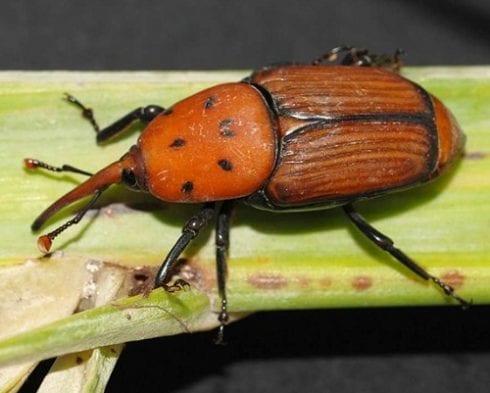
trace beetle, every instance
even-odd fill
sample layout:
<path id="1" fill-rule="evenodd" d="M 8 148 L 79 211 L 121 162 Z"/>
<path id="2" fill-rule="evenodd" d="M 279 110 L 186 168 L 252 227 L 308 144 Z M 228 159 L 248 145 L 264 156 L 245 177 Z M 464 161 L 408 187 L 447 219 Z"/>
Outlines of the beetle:
<path id="1" fill-rule="evenodd" d="M 177 285 L 170 285 L 170 270 L 186 247 L 213 218 L 220 202 L 216 220 L 216 241 L 217 283 L 221 302 L 219 338 L 228 319 L 226 289 L 227 254 L 229 246 L 230 217 L 237 200 L 257 208 L 277 212 L 290 212 L 341 207 L 351 222 L 370 240 L 424 280 L 431 281 L 448 296 L 466 307 L 469 303 L 455 293 L 454 288 L 428 272 L 402 251 L 394 246 L 394 242 L 369 224 L 353 207 L 355 202 L 414 187 L 436 178 L 461 156 L 466 138 L 453 115 L 438 99 L 413 82 L 398 74 L 401 52 L 397 51 L 394 56 L 373 55 L 362 49 L 338 46 L 311 64 L 291 64 L 263 67 L 240 82 L 217 85 L 186 98 L 167 109 L 154 104 L 138 108 L 101 130 L 92 111 L 71 95 L 66 96 L 68 101 L 78 106 L 97 132 L 97 142 L 103 142 L 122 132 L 135 121 L 147 123 L 136 144 L 120 159 L 94 174 L 68 165 L 55 167 L 35 159 L 25 159 L 26 167 L 85 174 L 91 177 L 51 204 L 31 225 L 37 231 L 58 210 L 88 195 L 92 195 L 90 202 L 73 218 L 38 240 L 40 251 L 49 252 L 52 240 L 68 227 L 78 222 L 108 186 L 114 183 L 122 183 L 133 189 L 146 192 L 166 202 L 204 204 L 202 208 L 185 223 L 181 235 L 163 262 L 154 284 L 173 291 Z M 339 54 L 345 55 L 338 64 Z"/>

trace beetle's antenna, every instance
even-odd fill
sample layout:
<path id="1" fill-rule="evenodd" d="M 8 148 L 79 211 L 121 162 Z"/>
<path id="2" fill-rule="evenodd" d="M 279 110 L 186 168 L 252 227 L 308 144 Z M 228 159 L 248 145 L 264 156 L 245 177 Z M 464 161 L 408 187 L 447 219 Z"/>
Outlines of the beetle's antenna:
<path id="1" fill-rule="evenodd" d="M 40 236 L 37 243 L 40 251 L 47 254 L 50 250 L 53 240 L 61 233 L 71 226 L 78 223 L 84 216 L 94 205 L 106 187 L 95 190 L 93 197 L 85 207 L 77 213 L 75 217 L 66 222 L 54 230 L 45 235 Z"/>
<path id="2" fill-rule="evenodd" d="M 59 167 L 51 165 L 42 161 L 36 159 L 30 158 L 24 158 L 24 164 L 25 168 L 30 170 L 40 168 L 53 172 L 68 172 L 80 174 L 92 177 L 93 173 L 65 164 Z"/>

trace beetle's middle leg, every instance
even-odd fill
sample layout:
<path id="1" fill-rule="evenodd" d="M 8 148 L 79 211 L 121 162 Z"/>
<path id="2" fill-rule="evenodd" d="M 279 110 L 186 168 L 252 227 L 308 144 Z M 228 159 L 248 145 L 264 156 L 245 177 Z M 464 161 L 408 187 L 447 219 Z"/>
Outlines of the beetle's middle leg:
<path id="1" fill-rule="evenodd" d="M 388 252 L 397 260 L 417 275 L 425 280 L 431 281 L 443 290 L 446 295 L 451 297 L 460 303 L 464 308 L 468 307 L 470 303 L 456 294 L 454 288 L 437 277 L 430 274 L 402 251 L 394 246 L 393 240 L 380 232 L 369 224 L 354 208 L 352 204 L 348 204 L 343 206 L 344 211 L 348 217 L 365 236 L 380 248 Z"/>
<path id="2" fill-rule="evenodd" d="M 150 105 L 143 107 L 136 108 L 107 127 L 101 129 L 97 121 L 96 120 L 92 109 L 87 107 L 76 98 L 68 93 L 65 93 L 65 99 L 69 102 L 80 108 L 82 112 L 82 116 L 90 122 L 96 133 L 96 139 L 97 143 L 103 142 L 123 132 L 128 129 L 128 127 L 136 121 L 147 123 L 154 119 L 158 114 L 162 113 L 165 109 L 157 105 Z"/>

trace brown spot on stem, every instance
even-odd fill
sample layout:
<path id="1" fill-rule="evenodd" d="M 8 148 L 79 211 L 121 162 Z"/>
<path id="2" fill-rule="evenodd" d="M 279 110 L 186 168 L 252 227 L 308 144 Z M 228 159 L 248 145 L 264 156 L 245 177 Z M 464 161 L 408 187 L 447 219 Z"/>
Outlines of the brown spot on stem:
<path id="1" fill-rule="evenodd" d="M 368 289 L 369 288 L 373 285 L 373 281 L 371 277 L 367 276 L 356 276 L 352 282 L 352 284 L 353 288 L 357 291 L 363 291 Z"/>
<path id="2" fill-rule="evenodd" d="M 459 289 L 463 286 L 465 278 L 466 277 L 459 272 L 460 271 L 454 270 L 449 270 L 441 276 L 441 279 L 447 284 L 451 286 L 455 289 Z"/>
<path id="3" fill-rule="evenodd" d="M 258 273 L 260 274 L 255 274 L 250 276 L 247 281 L 251 285 L 257 288 L 262 289 L 280 289 L 285 287 L 289 284 L 286 278 L 280 275 L 274 274 L 265 274 Z"/>
<path id="4" fill-rule="evenodd" d="M 327 288 L 331 286 L 332 285 L 332 281 L 331 277 L 326 276 L 326 277 L 321 278 L 319 281 L 320 285 L 324 288 Z"/>
<path id="5" fill-rule="evenodd" d="M 83 358 L 79 356 L 76 356 L 75 360 L 77 365 L 79 365 L 83 363 Z"/>
<path id="6" fill-rule="evenodd" d="M 312 280 L 305 276 L 299 276 L 298 279 L 298 283 L 302 288 L 306 288 L 310 286 Z"/>
<path id="7" fill-rule="evenodd" d="M 153 289 L 154 281 L 156 274 L 156 267 L 142 266 L 134 269 L 131 273 L 130 280 L 130 284 L 129 295 L 131 296 L 148 293 Z"/>

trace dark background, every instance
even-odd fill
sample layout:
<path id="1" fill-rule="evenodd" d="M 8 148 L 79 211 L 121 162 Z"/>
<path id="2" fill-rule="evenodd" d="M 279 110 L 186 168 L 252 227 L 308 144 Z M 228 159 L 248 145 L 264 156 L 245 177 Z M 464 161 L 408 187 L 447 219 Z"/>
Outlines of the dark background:
<path id="1" fill-rule="evenodd" d="M 285 1 L 250 0 L 241 2 L 229 0 L 190 1 L 186 0 L 166 1 L 124 0 L 86 1 L 20 1 L 3 2 L 0 14 L 0 69 L 72 69 L 111 70 L 255 68 L 265 64 L 282 61 L 310 61 L 332 47 L 345 44 L 369 48 L 375 51 L 391 52 L 399 46 L 407 51 L 406 59 L 409 64 L 488 64 L 490 57 L 490 5 L 488 1 L 467 0 L 463 1 L 423 1 L 407 0 L 365 1 L 355 0 L 333 1 L 305 0 Z"/>
<path id="2" fill-rule="evenodd" d="M 123 0 L 70 2 L 17 0 L 3 3 L 0 14 L 0 69 L 144 70 L 183 69 L 249 69 L 270 63 L 284 61 L 309 61 L 334 46 L 345 44 L 371 48 L 375 52 L 391 52 L 398 47 L 406 49 L 406 63 L 413 65 L 454 64 L 490 64 L 490 1 L 394 1 L 316 1 L 149 1 Z M 303 311 L 258 314 L 228 328 L 228 346 L 214 347 L 212 333 L 192 334 L 128 344 L 108 387 L 109 392 L 293 392 L 480 392 L 487 391 L 490 384 L 489 307 L 475 307 L 465 311 L 455 308 L 419 308 Z M 39 379 L 38 371 L 23 391 L 33 391 Z"/>

